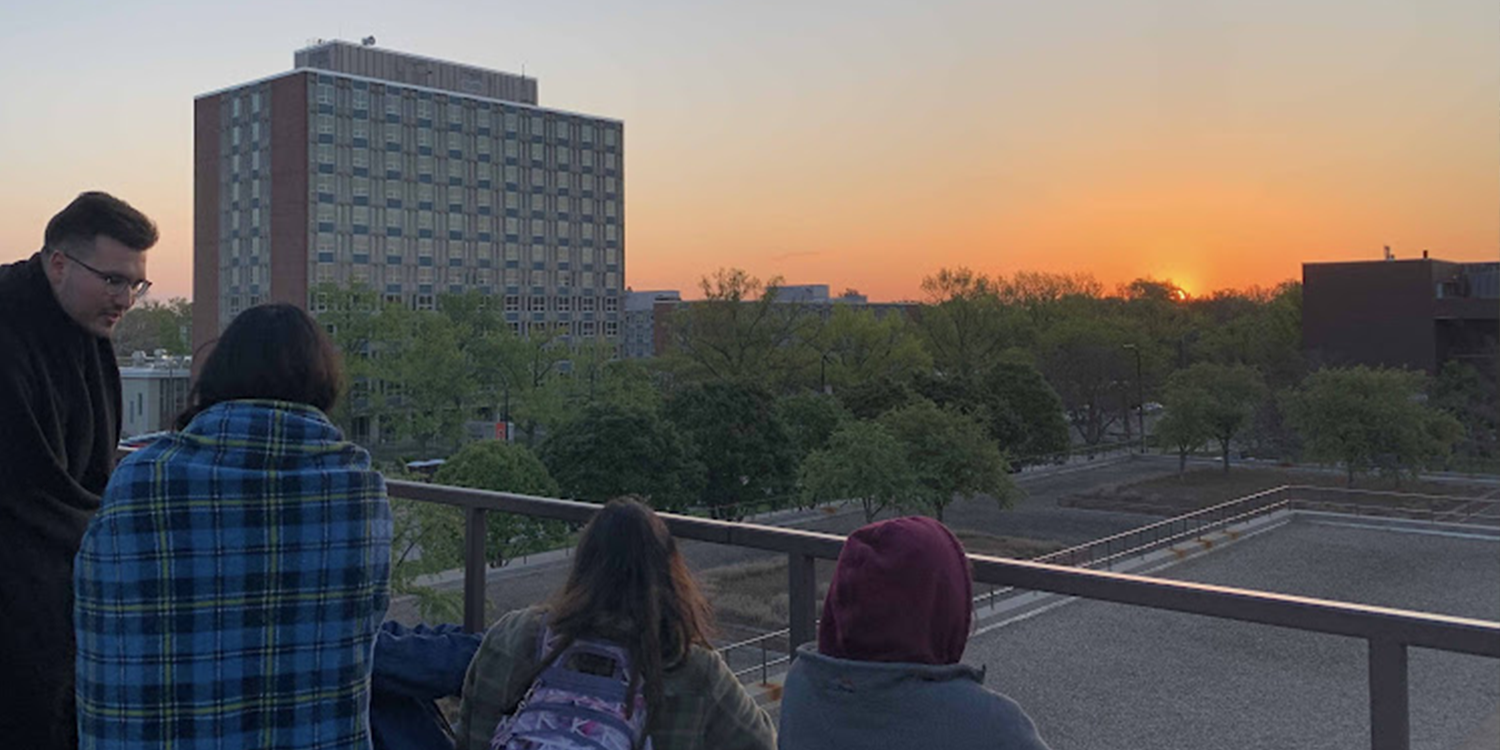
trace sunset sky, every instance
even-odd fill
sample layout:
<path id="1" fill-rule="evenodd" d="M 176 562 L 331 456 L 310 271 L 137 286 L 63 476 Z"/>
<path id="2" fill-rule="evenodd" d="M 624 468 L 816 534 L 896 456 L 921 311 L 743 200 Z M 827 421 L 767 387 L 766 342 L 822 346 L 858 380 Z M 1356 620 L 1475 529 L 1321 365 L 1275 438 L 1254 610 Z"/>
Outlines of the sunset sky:
<path id="1" fill-rule="evenodd" d="M 636 289 L 695 288 L 697 278 L 721 266 L 862 291 L 877 300 L 919 298 L 922 276 L 960 264 L 990 273 L 1038 270 L 1090 272 L 1109 285 L 1140 276 L 1171 277 L 1194 292 L 1298 278 L 1302 261 L 1377 259 L 1387 243 L 1400 256 L 1493 261 L 1500 257 L 1500 8 L 1496 0 L 1158 0 L 751 2 L 270 1 L 239 5 L 205 2 L 11 2 L 0 10 L 0 263 L 24 258 L 39 247 L 45 221 L 82 189 L 105 188 L 156 217 L 164 239 L 149 257 L 155 298 L 190 294 L 193 96 L 290 69 L 293 51 L 313 39 L 375 36 L 383 47 L 536 76 L 543 105 L 625 121 L 627 283 Z"/>

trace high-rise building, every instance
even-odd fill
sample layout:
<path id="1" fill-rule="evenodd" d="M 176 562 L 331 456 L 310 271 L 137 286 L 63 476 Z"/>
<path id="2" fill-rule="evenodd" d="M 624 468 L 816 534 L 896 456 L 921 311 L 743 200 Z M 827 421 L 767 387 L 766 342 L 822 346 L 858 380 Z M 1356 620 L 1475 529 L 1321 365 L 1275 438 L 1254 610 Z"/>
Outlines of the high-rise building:
<path id="1" fill-rule="evenodd" d="M 286 301 L 318 311 L 318 284 L 362 285 L 417 309 L 433 309 L 439 294 L 473 290 L 498 297 L 511 327 L 522 336 L 533 326 L 558 326 L 574 340 L 619 340 L 624 260 L 623 122 L 539 107 L 536 79 L 377 48 L 367 43 L 323 42 L 295 52 L 293 70 L 199 96 L 195 102 L 194 343 L 212 340 L 239 311 L 263 301 Z"/>

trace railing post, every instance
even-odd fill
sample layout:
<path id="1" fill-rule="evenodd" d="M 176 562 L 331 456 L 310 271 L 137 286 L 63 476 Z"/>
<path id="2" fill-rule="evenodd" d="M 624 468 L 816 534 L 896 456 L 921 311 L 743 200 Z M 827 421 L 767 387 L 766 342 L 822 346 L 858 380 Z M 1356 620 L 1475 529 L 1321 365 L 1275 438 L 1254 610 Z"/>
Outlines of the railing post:
<path id="1" fill-rule="evenodd" d="M 485 627 L 485 594 L 486 578 L 485 539 L 486 535 L 485 510 L 481 508 L 466 507 L 465 515 L 464 557 L 465 561 L 464 580 L 464 627 L 467 632 L 474 633 L 482 632 Z"/>
<path id="2" fill-rule="evenodd" d="M 795 658 L 797 646 L 816 639 L 816 571 L 814 558 L 807 554 L 789 553 L 788 577 L 789 605 L 789 634 L 788 653 L 791 658 Z"/>
<path id="3" fill-rule="evenodd" d="M 1371 750 L 1409 750 L 1410 741 L 1407 651 L 1404 643 L 1385 639 L 1372 639 L 1368 642 Z"/>

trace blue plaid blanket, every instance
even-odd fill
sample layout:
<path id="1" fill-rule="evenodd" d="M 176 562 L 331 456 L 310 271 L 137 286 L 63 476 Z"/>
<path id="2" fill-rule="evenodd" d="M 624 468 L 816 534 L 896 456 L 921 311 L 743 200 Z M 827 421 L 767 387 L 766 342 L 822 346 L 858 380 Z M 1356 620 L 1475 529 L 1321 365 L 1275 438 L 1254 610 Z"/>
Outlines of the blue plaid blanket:
<path id="1" fill-rule="evenodd" d="M 84 537 L 75 565 L 78 723 L 81 747 L 117 750 L 184 748 L 295 748 L 299 750 L 370 747 L 369 696 L 373 644 L 388 603 L 391 524 L 383 477 L 371 469 L 368 453 L 347 441 L 319 410 L 303 405 L 264 401 L 232 401 L 204 410 L 182 431 L 162 438 L 122 460 Z"/>

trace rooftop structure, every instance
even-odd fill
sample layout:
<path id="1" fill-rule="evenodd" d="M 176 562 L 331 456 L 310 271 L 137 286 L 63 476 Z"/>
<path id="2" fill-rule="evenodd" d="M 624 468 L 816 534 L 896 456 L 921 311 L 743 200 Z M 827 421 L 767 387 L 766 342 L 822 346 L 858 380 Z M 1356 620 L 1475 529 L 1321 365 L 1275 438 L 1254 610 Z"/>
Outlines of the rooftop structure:
<path id="1" fill-rule="evenodd" d="M 1303 265 L 1303 345 L 1313 364 L 1406 367 L 1435 374 L 1448 361 L 1465 361 L 1493 373 L 1500 326 L 1500 263 L 1456 263 L 1427 258 L 1397 260 L 1388 254 L 1385 261 L 1309 263 Z"/>

